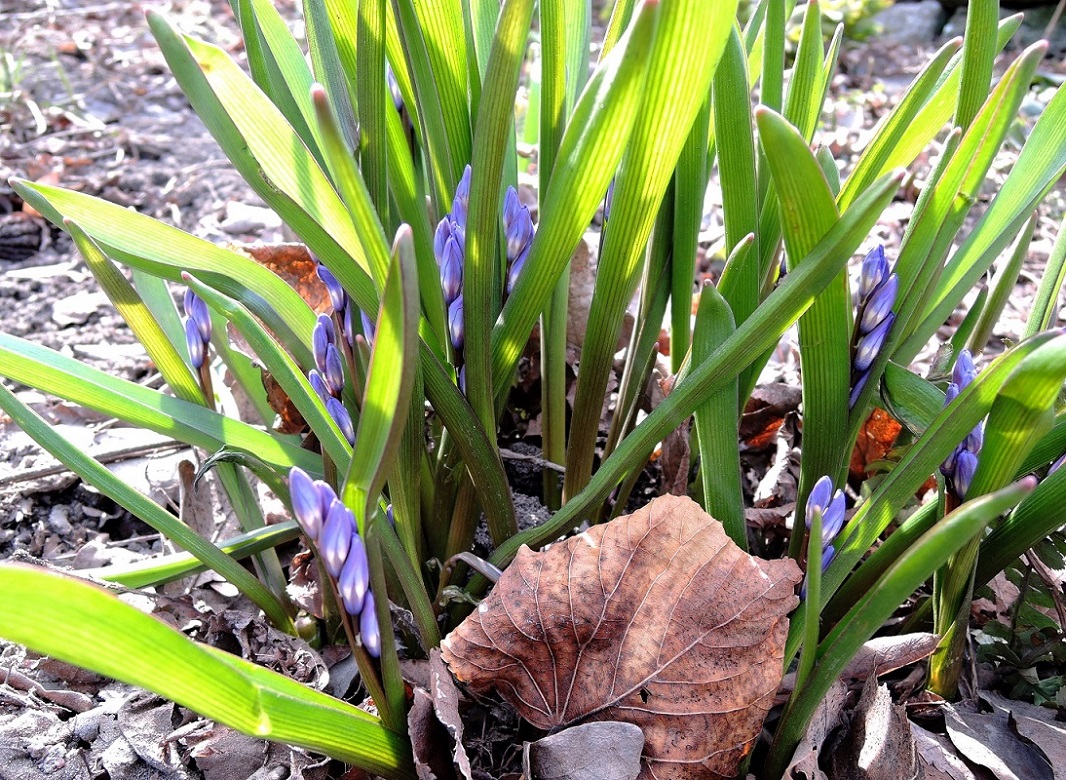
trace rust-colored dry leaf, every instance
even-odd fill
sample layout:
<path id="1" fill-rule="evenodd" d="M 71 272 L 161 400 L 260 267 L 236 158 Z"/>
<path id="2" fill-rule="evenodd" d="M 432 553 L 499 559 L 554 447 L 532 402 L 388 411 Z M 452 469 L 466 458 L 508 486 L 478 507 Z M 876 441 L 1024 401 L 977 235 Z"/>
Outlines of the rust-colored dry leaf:
<path id="1" fill-rule="evenodd" d="M 278 433 L 287 435 L 303 433 L 308 427 L 306 422 L 290 398 L 281 386 L 270 373 L 263 370 L 261 380 L 266 394 L 267 402 L 277 415 L 272 428 Z"/>
<path id="2" fill-rule="evenodd" d="M 326 288 L 317 275 L 316 262 L 303 244 L 291 243 L 260 244 L 231 244 L 229 248 L 247 256 L 272 271 L 294 288 L 316 313 L 327 313 L 331 311 L 331 302 Z"/>
<path id="3" fill-rule="evenodd" d="M 764 561 L 745 554 L 726 536 L 721 526 L 689 498 L 664 495 L 636 513 L 606 523 L 536 554 L 524 546 L 486 599 L 442 644 L 442 655 L 458 679 L 477 694 L 494 687 L 527 720 L 542 730 L 608 719 L 639 725 L 645 736 L 641 778 L 731 778 L 756 739 L 780 681 L 788 614 L 798 603 L 793 591 L 801 576 L 793 560 Z"/>
<path id="4" fill-rule="evenodd" d="M 851 455 L 848 471 L 853 479 L 862 479 L 866 475 L 869 465 L 886 457 L 902 428 L 901 424 L 882 409 L 875 407 L 861 428 Z"/>

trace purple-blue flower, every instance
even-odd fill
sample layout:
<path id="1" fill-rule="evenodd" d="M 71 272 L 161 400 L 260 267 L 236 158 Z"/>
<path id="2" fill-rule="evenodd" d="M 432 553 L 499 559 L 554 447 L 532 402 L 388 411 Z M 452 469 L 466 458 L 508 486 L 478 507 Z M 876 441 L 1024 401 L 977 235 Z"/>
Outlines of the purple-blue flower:
<path id="1" fill-rule="evenodd" d="M 324 365 L 322 373 L 327 388 L 332 396 L 339 397 L 344 386 L 343 359 L 338 348 L 335 344 L 330 343 L 325 347 Z"/>
<path id="2" fill-rule="evenodd" d="M 454 236 L 450 236 L 444 247 L 440 268 L 441 282 L 445 303 L 450 306 L 461 293 L 463 281 L 463 266 L 464 258 L 458 242 Z"/>
<path id="3" fill-rule="evenodd" d="M 883 245 L 878 244 L 865 257 L 861 266 L 859 288 L 859 297 L 860 301 L 868 299 L 870 295 L 881 283 L 889 273 L 889 265 L 885 256 Z"/>
<path id="4" fill-rule="evenodd" d="M 451 211 L 452 220 L 462 228 L 466 227 L 470 195 L 471 177 L 471 166 L 468 164 L 465 168 L 462 176 L 456 188 Z"/>
<path id="5" fill-rule="evenodd" d="M 321 492 L 316 484 L 307 473 L 297 467 L 293 467 L 290 471 L 289 478 L 289 486 L 293 512 L 306 535 L 313 540 L 317 539 L 322 529 L 325 515 L 323 497 Z"/>
<path id="6" fill-rule="evenodd" d="M 884 344 L 895 318 L 894 313 L 891 312 L 871 331 L 861 336 L 856 346 L 856 352 L 854 360 L 854 369 L 860 372 L 865 372 L 876 358 Z"/>
<path id="7" fill-rule="evenodd" d="M 978 423 L 956 447 L 940 466 L 940 471 L 950 482 L 956 496 L 961 499 L 965 499 L 977 466 L 979 453 L 983 445 L 984 421 Z M 955 401 L 959 395 L 976 377 L 977 371 L 969 350 L 964 349 L 957 355 L 952 374 L 952 381 L 948 386 L 945 393 L 945 406 Z"/>
<path id="8" fill-rule="evenodd" d="M 359 615 L 369 584 L 369 573 L 368 562 L 364 543 L 356 532 L 351 538 L 351 544 L 338 579 L 338 591 L 348 613 L 353 616 Z"/>
<path id="9" fill-rule="evenodd" d="M 326 287 L 330 297 L 332 306 L 334 311 L 343 311 L 348 299 L 347 293 L 333 274 L 328 269 L 325 265 L 319 263 L 316 268 L 317 274 Z"/>
<path id="10" fill-rule="evenodd" d="M 354 446 L 355 442 L 355 431 L 353 422 L 348 411 L 340 401 L 336 398 L 331 396 L 326 399 L 326 410 L 334 420 L 350 445 Z"/>
<path id="11" fill-rule="evenodd" d="M 451 342 L 455 349 L 462 349 L 464 342 L 463 307 L 463 298 L 460 294 L 450 305 L 448 311 L 448 323 Z"/>

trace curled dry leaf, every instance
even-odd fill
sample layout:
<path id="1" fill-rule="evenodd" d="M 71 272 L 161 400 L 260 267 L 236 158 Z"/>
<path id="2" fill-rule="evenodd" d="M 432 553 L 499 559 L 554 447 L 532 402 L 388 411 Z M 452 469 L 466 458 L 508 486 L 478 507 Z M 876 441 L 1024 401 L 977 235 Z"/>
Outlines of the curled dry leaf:
<path id="1" fill-rule="evenodd" d="M 546 730 L 588 722 L 614 720 L 636 724 L 645 733 L 641 778 L 731 778 L 756 739 L 780 681 L 788 614 L 798 603 L 793 590 L 802 577 L 793 560 L 764 561 L 745 554 L 727 536 L 720 525 L 689 498 L 662 496 L 636 513 L 593 528 L 537 554 L 523 547 L 488 597 L 442 644 L 442 655 L 457 678 L 476 694 L 495 688 L 529 723 Z"/>

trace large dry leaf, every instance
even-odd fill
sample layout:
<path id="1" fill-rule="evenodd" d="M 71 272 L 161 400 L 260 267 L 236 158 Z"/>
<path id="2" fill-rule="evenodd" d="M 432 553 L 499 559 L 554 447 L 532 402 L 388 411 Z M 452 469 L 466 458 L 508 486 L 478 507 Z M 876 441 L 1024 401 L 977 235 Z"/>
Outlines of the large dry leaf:
<path id="1" fill-rule="evenodd" d="M 523 547 L 482 605 L 442 643 L 442 655 L 458 679 L 476 694 L 495 688 L 527 720 L 542 730 L 611 719 L 636 724 L 645 734 L 641 778 L 733 778 L 739 761 L 751 749 L 780 682 L 788 613 L 798 604 L 793 590 L 802 576 L 792 560 L 763 561 L 745 554 L 726 535 L 720 525 L 688 498 L 663 496 L 636 513 L 597 527 L 537 554 Z"/>

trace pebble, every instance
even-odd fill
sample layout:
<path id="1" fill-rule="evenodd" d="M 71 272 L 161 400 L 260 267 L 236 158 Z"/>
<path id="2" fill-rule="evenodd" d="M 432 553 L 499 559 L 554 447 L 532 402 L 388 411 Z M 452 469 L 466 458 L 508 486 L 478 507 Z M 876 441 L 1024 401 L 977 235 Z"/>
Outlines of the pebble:
<path id="1" fill-rule="evenodd" d="M 71 533 L 72 527 L 68 515 L 68 508 L 60 505 L 55 505 L 50 510 L 47 522 L 50 529 L 61 536 Z"/>

